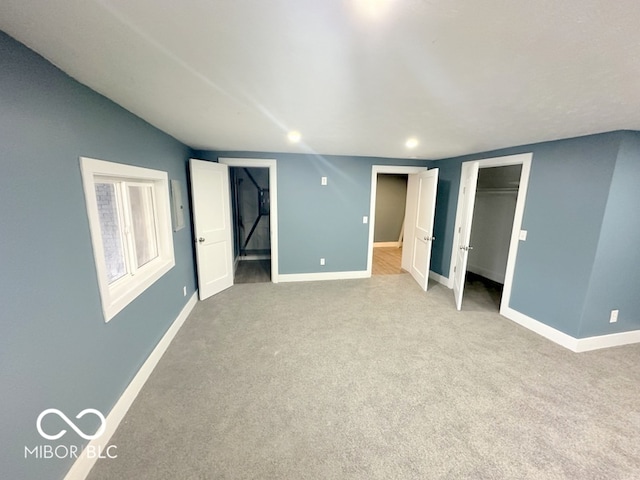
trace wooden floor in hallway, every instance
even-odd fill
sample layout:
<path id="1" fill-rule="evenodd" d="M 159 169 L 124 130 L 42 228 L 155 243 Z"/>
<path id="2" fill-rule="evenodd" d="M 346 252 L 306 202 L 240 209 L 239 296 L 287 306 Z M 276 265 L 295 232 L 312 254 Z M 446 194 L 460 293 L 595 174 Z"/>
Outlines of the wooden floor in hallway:
<path id="1" fill-rule="evenodd" d="M 374 247 L 373 252 L 373 256 L 372 275 L 389 275 L 407 273 L 406 271 L 401 269 L 402 247 Z"/>

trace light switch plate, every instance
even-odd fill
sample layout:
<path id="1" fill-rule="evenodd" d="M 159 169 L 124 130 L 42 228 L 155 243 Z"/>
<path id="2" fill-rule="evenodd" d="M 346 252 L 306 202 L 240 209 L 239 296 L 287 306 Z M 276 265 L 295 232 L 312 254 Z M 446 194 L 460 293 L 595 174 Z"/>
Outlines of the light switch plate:
<path id="1" fill-rule="evenodd" d="M 321 177 L 321 185 L 325 186 L 327 185 L 327 181 L 328 181 L 326 176 L 322 176 L 324 177 Z"/>
<path id="2" fill-rule="evenodd" d="M 519 240 L 522 241 L 526 241 L 527 237 L 527 231 L 525 230 L 521 230 L 519 234 Z"/>

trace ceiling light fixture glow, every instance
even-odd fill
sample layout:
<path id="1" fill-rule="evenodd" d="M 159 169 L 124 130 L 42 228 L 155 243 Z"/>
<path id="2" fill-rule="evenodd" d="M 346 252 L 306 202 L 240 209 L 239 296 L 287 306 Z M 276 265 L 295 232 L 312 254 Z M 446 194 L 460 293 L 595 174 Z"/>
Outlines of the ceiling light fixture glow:
<path id="1" fill-rule="evenodd" d="M 356 5 L 359 11 L 365 15 L 371 18 L 377 18 L 384 17 L 387 13 L 390 7 L 391 0 L 356 0 Z"/>
<path id="2" fill-rule="evenodd" d="M 419 143 L 417 139 L 415 138 L 410 138 L 405 142 L 405 146 L 410 149 L 411 149 L 415 148 L 418 144 Z"/>
<path id="3" fill-rule="evenodd" d="M 293 130 L 294 131 L 290 131 L 287 136 L 290 142 L 294 143 L 298 143 L 301 139 L 301 135 L 300 132 Z"/>

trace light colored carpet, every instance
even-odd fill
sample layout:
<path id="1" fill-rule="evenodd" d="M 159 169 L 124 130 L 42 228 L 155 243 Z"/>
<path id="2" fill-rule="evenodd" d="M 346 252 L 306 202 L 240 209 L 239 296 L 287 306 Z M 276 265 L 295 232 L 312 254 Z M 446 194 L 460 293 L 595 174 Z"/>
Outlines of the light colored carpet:
<path id="1" fill-rule="evenodd" d="M 89 479 L 550 479 L 640 479 L 640 345 L 577 354 L 572 353 L 508 321 L 494 312 L 494 300 L 470 291 L 464 312 L 455 312 L 451 291 L 437 284 L 425 295 L 406 274 L 360 280 L 287 284 L 240 284 L 198 305 L 173 342 L 112 439 L 119 458 L 98 461 Z"/>

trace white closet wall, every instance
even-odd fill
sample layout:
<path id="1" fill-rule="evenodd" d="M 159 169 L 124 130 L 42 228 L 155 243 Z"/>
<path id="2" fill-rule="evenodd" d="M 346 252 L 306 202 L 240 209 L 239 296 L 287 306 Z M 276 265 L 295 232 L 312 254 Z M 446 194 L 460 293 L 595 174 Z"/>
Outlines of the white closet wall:
<path id="1" fill-rule="evenodd" d="M 476 273 L 499 283 L 504 283 L 511 233 L 515 211 L 517 191 L 493 190 L 477 191 L 474 212 L 470 244 L 474 247 L 470 252 L 467 271 Z"/>

